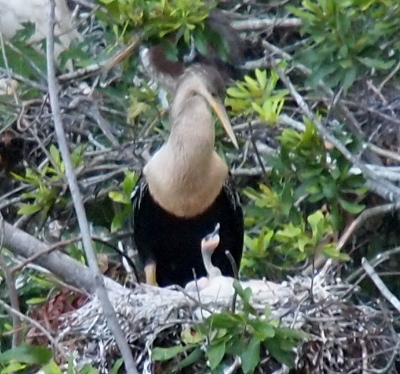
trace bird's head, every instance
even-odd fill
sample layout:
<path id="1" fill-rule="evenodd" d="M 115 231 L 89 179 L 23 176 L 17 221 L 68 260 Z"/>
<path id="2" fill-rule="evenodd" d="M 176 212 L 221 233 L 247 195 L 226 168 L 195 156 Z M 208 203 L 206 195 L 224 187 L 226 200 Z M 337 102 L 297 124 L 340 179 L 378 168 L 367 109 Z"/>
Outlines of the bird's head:
<path id="1" fill-rule="evenodd" d="M 185 71 L 183 75 L 179 80 L 175 91 L 174 98 L 171 109 L 171 118 L 177 118 L 182 110 L 183 107 L 186 107 L 187 100 L 194 96 L 198 95 L 202 97 L 214 111 L 220 120 L 226 132 L 232 141 L 236 148 L 238 148 L 238 143 L 222 101 L 225 94 L 225 84 L 217 70 L 210 66 L 197 65 L 193 65 Z"/>
<path id="2" fill-rule="evenodd" d="M 220 225 L 218 222 L 213 232 L 207 235 L 202 239 L 201 246 L 201 250 L 203 255 L 208 255 L 206 256 L 210 257 L 218 246 L 220 242 L 220 238 L 219 233 Z"/>

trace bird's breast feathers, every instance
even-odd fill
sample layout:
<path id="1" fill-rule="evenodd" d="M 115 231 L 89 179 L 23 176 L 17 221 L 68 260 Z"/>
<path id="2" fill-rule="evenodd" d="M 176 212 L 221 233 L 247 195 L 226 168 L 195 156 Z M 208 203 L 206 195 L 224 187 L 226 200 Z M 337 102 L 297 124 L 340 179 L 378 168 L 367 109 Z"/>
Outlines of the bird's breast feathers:
<path id="1" fill-rule="evenodd" d="M 205 168 L 198 168 L 192 169 L 176 163 L 167 162 L 169 160 L 161 157 L 154 157 L 146 166 L 143 172 L 147 180 L 151 196 L 163 209 L 176 216 L 188 218 L 197 216 L 209 208 L 218 196 L 228 176 L 228 170 L 226 164 L 215 154 L 219 158 L 214 160 Z"/>

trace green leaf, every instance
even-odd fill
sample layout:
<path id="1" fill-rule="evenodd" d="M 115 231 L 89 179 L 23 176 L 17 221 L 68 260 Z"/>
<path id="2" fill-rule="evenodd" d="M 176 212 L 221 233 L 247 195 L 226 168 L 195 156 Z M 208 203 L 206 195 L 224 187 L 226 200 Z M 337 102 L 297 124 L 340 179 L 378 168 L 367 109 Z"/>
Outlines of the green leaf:
<path id="1" fill-rule="evenodd" d="M 383 70 L 391 68 L 395 64 L 395 60 L 386 60 L 373 58 L 367 57 L 358 57 L 359 61 L 368 67 L 379 69 L 383 69 Z"/>
<path id="2" fill-rule="evenodd" d="M 176 365 L 172 371 L 173 372 L 188 366 L 191 365 L 199 360 L 204 354 L 204 352 L 201 347 L 198 347 L 192 351 L 187 357 L 182 360 Z"/>
<path id="3" fill-rule="evenodd" d="M 26 302 L 29 305 L 37 305 L 45 302 L 45 301 L 49 299 L 46 297 L 34 297 L 27 299 Z"/>
<path id="4" fill-rule="evenodd" d="M 222 342 L 216 345 L 212 345 L 208 348 L 207 353 L 207 355 L 209 362 L 211 370 L 212 370 L 216 369 L 221 362 L 225 354 L 225 347 L 226 343 L 227 342 L 223 341 Z"/>
<path id="5" fill-rule="evenodd" d="M 244 349 L 247 344 L 243 336 L 243 334 L 236 334 L 227 342 L 226 347 L 226 353 L 229 354 L 233 355 L 240 356 L 244 350 Z"/>
<path id="6" fill-rule="evenodd" d="M 278 230 L 275 235 L 275 239 L 279 240 L 280 241 L 284 241 L 287 239 L 291 239 L 296 237 L 302 234 L 302 229 L 293 225 L 292 223 L 287 224 L 282 230 Z"/>
<path id="7" fill-rule="evenodd" d="M 171 347 L 167 348 L 156 347 L 152 349 L 152 359 L 156 361 L 166 361 L 171 359 L 177 355 L 190 349 L 194 346 L 190 345 L 185 346 L 181 345 Z"/>
<path id="8" fill-rule="evenodd" d="M 329 199 L 333 199 L 337 194 L 337 185 L 335 181 L 331 179 L 324 179 L 322 183 L 322 191 L 326 198 Z"/>
<path id="9" fill-rule="evenodd" d="M 340 204 L 346 211 L 350 213 L 357 214 L 361 212 L 365 209 L 365 205 L 364 204 L 360 204 L 352 203 L 341 198 L 338 199 L 338 200 Z"/>
<path id="10" fill-rule="evenodd" d="M 350 260 L 350 256 L 348 254 L 339 252 L 337 249 L 335 245 L 327 245 L 322 248 L 322 253 L 326 256 L 330 258 L 331 258 L 343 261 L 348 261 Z"/>
<path id="11" fill-rule="evenodd" d="M 89 364 L 85 364 L 81 370 L 80 369 L 79 374 L 99 374 L 97 370 L 93 366 Z"/>
<path id="12" fill-rule="evenodd" d="M 62 372 L 58 365 L 52 360 L 47 364 L 47 365 L 42 368 L 42 372 L 43 371 L 47 374 L 62 374 Z"/>
<path id="13" fill-rule="evenodd" d="M 275 335 L 275 329 L 271 324 L 266 321 L 258 320 L 252 320 L 248 323 L 253 327 L 255 335 L 262 341 L 266 339 L 267 338 L 273 338 Z"/>
<path id="14" fill-rule="evenodd" d="M 281 328 L 277 328 L 276 331 L 280 337 L 284 337 L 286 339 L 291 339 L 298 340 L 307 338 L 309 335 L 306 333 L 300 330 L 297 330 L 292 328 L 284 327 L 279 327 Z"/>
<path id="15" fill-rule="evenodd" d="M 35 204 L 24 204 L 19 208 L 18 213 L 20 215 L 31 215 L 41 210 L 43 208 L 39 205 Z"/>
<path id="16" fill-rule="evenodd" d="M 311 227 L 314 236 L 319 237 L 323 234 L 323 230 L 324 222 L 325 218 L 323 214 L 320 210 L 319 210 L 307 217 L 307 220 Z"/>
<path id="17" fill-rule="evenodd" d="M 110 199 L 116 202 L 124 204 L 129 204 L 129 199 L 120 192 L 118 191 L 110 191 L 108 195 Z"/>
<path id="18" fill-rule="evenodd" d="M 52 351 L 48 349 L 39 346 L 27 345 L 22 345 L 17 347 L 10 349 L 0 354 L 0 363 L 15 361 L 21 363 L 43 365 L 47 363 L 52 357 Z"/>
<path id="19" fill-rule="evenodd" d="M 70 355 L 68 359 L 67 374 L 75 374 L 74 365 L 74 359 L 72 355 Z"/>
<path id="20" fill-rule="evenodd" d="M 272 344 L 268 344 L 268 350 L 273 357 L 279 362 L 286 365 L 289 369 L 293 369 L 294 367 L 294 353 L 280 349 L 279 349 Z"/>
<path id="21" fill-rule="evenodd" d="M 228 313 L 219 313 L 221 314 L 216 314 L 212 315 L 206 320 L 210 326 L 214 328 L 221 329 L 234 329 L 238 327 L 240 325 L 244 323 L 243 318 L 242 316 L 236 314 Z"/>
<path id="22" fill-rule="evenodd" d="M 357 70 L 354 66 L 350 68 L 349 69 L 344 76 L 342 86 L 343 84 L 343 90 L 346 92 L 355 81 L 357 76 Z"/>
<path id="23" fill-rule="evenodd" d="M 54 163 L 59 166 L 61 162 L 61 159 L 59 150 L 52 144 L 50 147 L 50 154 L 53 159 Z"/>
<path id="24" fill-rule="evenodd" d="M 12 363 L 3 368 L 0 372 L 0 374 L 9 374 L 14 373 L 18 371 L 24 370 L 27 366 L 26 364 L 22 364 L 17 362 L 13 363 Z"/>
<path id="25" fill-rule="evenodd" d="M 208 42 L 203 30 L 197 28 L 195 32 L 193 34 L 195 48 L 203 55 L 207 56 L 208 54 Z"/>
<path id="26" fill-rule="evenodd" d="M 128 172 L 122 184 L 122 189 L 125 196 L 129 196 L 129 198 L 131 194 L 134 189 L 139 177 L 139 176 L 137 173 L 133 172 Z"/>
<path id="27" fill-rule="evenodd" d="M 120 372 L 119 370 L 122 366 L 124 362 L 123 359 L 124 358 L 119 358 L 114 364 L 111 370 L 110 374 L 118 374 Z"/>
<path id="28" fill-rule="evenodd" d="M 248 287 L 244 289 L 239 281 L 235 279 L 233 283 L 233 286 L 236 292 L 242 300 L 243 304 L 243 307 L 246 313 L 250 313 L 254 315 L 257 315 L 257 313 L 250 303 L 250 299 L 252 294 L 252 291 L 250 287 Z"/>
<path id="29" fill-rule="evenodd" d="M 242 353 L 241 357 L 242 365 L 243 372 L 246 374 L 252 374 L 259 363 L 260 361 L 260 340 L 256 337 L 254 336 L 250 341 L 246 348 L 245 349 Z"/>
<path id="30" fill-rule="evenodd" d="M 279 340 L 276 341 L 273 339 L 269 340 L 265 340 L 264 344 L 269 352 L 279 363 L 284 364 L 290 368 L 290 369 L 294 368 L 294 355 L 291 351 L 287 351 L 282 349 Z"/>
<path id="31" fill-rule="evenodd" d="M 227 94 L 232 97 L 237 98 L 249 98 L 250 94 L 246 91 L 243 91 L 238 88 L 234 87 L 231 87 L 227 89 Z"/>
<path id="32" fill-rule="evenodd" d="M 255 74 L 261 88 L 265 88 L 266 87 L 267 79 L 267 75 L 265 70 L 263 71 L 262 71 L 257 68 L 255 71 Z"/>
<path id="33" fill-rule="evenodd" d="M 111 232 L 115 232 L 120 229 L 123 225 L 125 218 L 125 214 L 124 216 L 123 212 L 119 212 L 121 213 L 117 213 L 114 217 L 111 224 Z"/>

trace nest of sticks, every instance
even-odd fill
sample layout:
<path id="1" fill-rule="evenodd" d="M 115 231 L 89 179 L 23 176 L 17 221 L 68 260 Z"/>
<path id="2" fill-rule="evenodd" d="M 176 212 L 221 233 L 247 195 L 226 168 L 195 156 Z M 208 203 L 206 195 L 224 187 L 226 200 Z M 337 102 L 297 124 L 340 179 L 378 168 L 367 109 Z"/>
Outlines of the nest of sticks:
<path id="1" fill-rule="evenodd" d="M 262 319 L 279 321 L 279 326 L 292 328 L 306 332 L 306 337 L 295 350 L 295 367 L 291 369 L 275 360 L 266 349 L 261 349 L 257 373 L 360 373 L 381 372 L 396 373 L 394 365 L 400 341 L 393 328 L 393 314 L 381 303 L 358 303 L 357 288 L 336 278 L 332 266 L 327 265 L 314 278 L 296 276 L 280 284 L 265 281 L 261 288 L 259 281 L 244 281 L 241 286 L 252 288 L 251 304 Z M 231 311 L 234 292 L 210 293 L 187 292 L 174 288 L 161 288 L 138 284 L 132 289 L 127 289 L 115 283 L 109 283 L 107 287 L 121 324 L 134 353 L 139 373 L 163 373 L 168 371 L 172 361 L 176 363 L 186 358 L 190 351 L 177 354 L 170 362 L 153 362 L 152 349 L 156 347 L 171 347 L 184 343 L 182 334 L 189 326 L 201 323 L 211 314 Z M 115 362 L 117 349 L 115 341 L 106 324 L 99 300 L 95 297 L 78 309 L 63 316 L 59 334 L 59 343 L 73 355 L 77 364 L 92 363 L 103 373 L 109 372 L 111 362 Z M 211 372 L 204 357 L 179 372 L 190 373 L 206 373 Z M 226 355 L 223 361 L 225 373 L 240 372 L 240 359 Z M 236 313 L 243 313 L 242 298 L 236 297 Z M 271 313 L 265 316 L 266 308 Z"/>

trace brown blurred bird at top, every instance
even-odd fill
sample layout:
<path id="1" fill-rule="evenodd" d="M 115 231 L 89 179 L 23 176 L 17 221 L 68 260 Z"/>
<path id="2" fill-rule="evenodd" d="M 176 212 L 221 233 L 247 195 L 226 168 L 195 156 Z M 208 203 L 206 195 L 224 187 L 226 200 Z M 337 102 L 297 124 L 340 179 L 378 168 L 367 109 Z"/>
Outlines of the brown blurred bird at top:
<path id="1" fill-rule="evenodd" d="M 178 78 L 183 75 L 186 67 L 194 63 L 206 66 L 210 66 L 216 69 L 222 77 L 223 81 L 227 83 L 229 79 L 239 79 L 242 75 L 240 68 L 244 61 L 244 54 L 245 48 L 244 41 L 236 30 L 230 24 L 229 19 L 220 9 L 213 9 L 210 13 L 205 22 L 205 26 L 209 31 L 210 42 L 207 46 L 207 55 L 202 54 L 193 47 L 190 54 L 184 57 L 184 61 L 171 61 L 167 56 L 163 46 L 160 44 L 141 49 L 141 59 L 144 67 L 150 78 L 171 94 L 175 91 Z M 213 45 L 224 45 L 225 52 L 218 49 Z M 221 57 L 221 52 L 226 54 L 225 58 Z M 218 42 L 217 37 L 223 42 Z"/>

